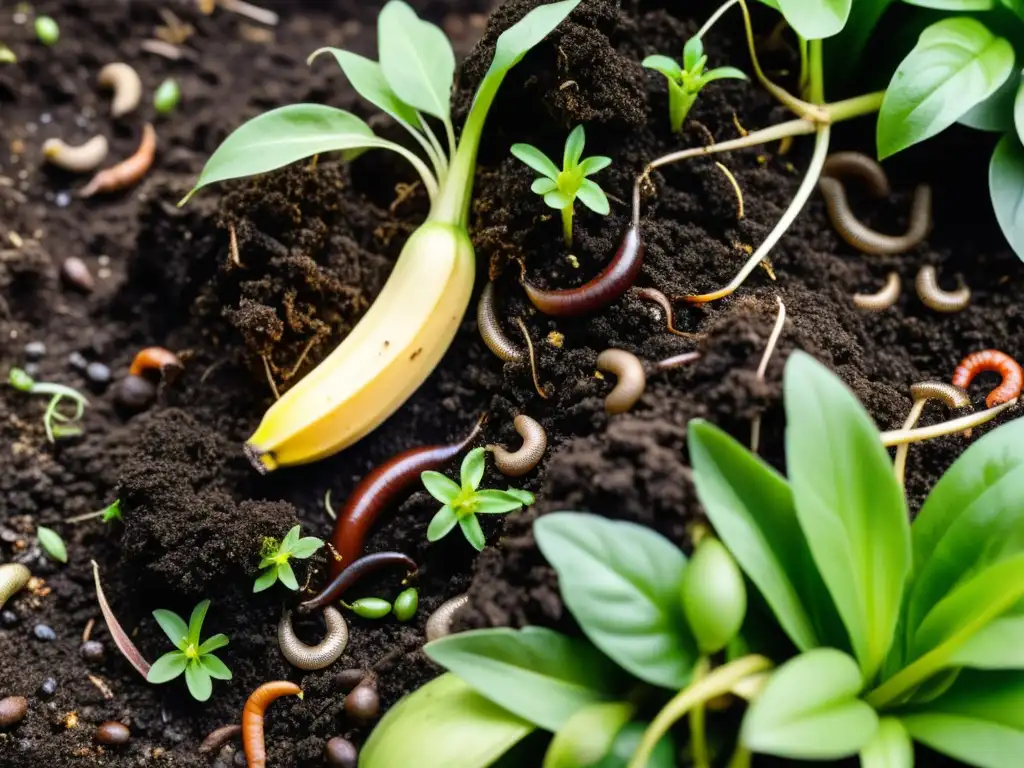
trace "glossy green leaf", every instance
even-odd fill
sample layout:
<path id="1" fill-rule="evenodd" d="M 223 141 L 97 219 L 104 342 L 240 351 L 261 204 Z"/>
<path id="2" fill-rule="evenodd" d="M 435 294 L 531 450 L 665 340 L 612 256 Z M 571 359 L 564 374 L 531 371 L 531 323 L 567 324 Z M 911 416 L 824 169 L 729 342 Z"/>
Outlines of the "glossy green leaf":
<path id="1" fill-rule="evenodd" d="M 455 674 L 475 690 L 495 703 L 549 731 L 556 732 L 580 709 L 591 704 L 613 700 L 623 678 L 611 663 L 586 642 L 540 627 L 527 627 L 520 630 L 503 628 L 470 631 L 448 636 L 429 643 L 423 649 L 431 659 Z"/>
<path id="2" fill-rule="evenodd" d="M 360 768 L 387 768 L 422 765 L 424 755 L 429 755 L 433 763 L 450 768 L 480 768 L 490 765 L 509 749 L 533 731 L 534 727 L 529 721 L 518 717 L 478 694 L 455 675 L 446 673 L 419 688 L 391 707 L 372 731 L 361 750 L 359 760 Z"/>
<path id="3" fill-rule="evenodd" d="M 837 34 L 843 29 L 851 10 L 852 0 L 778 0 L 778 6 L 792 28 L 801 36 L 809 40 L 826 38 Z"/>
<path id="4" fill-rule="evenodd" d="M 787 467 L 798 518 L 814 559 L 848 631 L 853 649 L 865 678 L 872 678 L 883 664 L 893 641 L 911 562 L 909 521 L 903 492 L 893 473 L 892 463 L 866 410 L 841 380 L 808 355 L 799 351 L 789 357 L 785 367 L 784 392 L 788 423 L 786 431 Z"/>
<path id="5" fill-rule="evenodd" d="M 435 514 L 428 525 L 427 534 L 427 540 L 430 542 L 438 541 L 452 531 L 458 522 L 458 517 L 450 506 L 444 505 Z"/>
<path id="6" fill-rule="evenodd" d="M 958 123 L 977 130 L 1003 133 L 1014 128 L 1014 101 L 1021 81 L 1019 76 L 1014 75 L 1008 78 L 987 98 L 977 104 L 957 119 Z"/>
<path id="7" fill-rule="evenodd" d="M 189 628 L 183 619 L 177 614 L 171 611 L 164 609 L 157 609 L 152 612 L 152 615 L 166 635 L 175 646 L 182 650 L 186 649 L 188 642 Z"/>
<path id="8" fill-rule="evenodd" d="M 198 701 L 207 701 L 210 697 L 212 693 L 212 679 L 209 673 L 197 663 L 190 662 L 186 667 L 185 672 L 185 676 L 187 687 L 192 697 Z"/>
<path id="9" fill-rule="evenodd" d="M 884 717 L 879 720 L 879 726 L 873 738 L 860 750 L 860 768 L 914 768 L 914 752 L 911 738 L 903 724 L 896 717 Z"/>
<path id="10" fill-rule="evenodd" d="M 501 514 L 517 510 L 523 506 L 523 500 L 516 496 L 500 490 L 485 490 L 476 492 L 474 499 L 474 514 Z"/>
<path id="11" fill-rule="evenodd" d="M 620 730 L 615 739 L 608 754 L 601 760 L 595 764 L 593 768 L 628 768 L 631 759 L 636 751 L 649 724 L 645 722 L 630 722 Z M 647 761 L 645 768 L 676 768 L 676 748 L 670 732 L 658 742 Z"/>
<path id="12" fill-rule="evenodd" d="M 200 643 L 200 638 L 203 623 L 211 602 L 208 598 L 196 605 L 191 614 L 188 626 L 188 643 L 198 646 Z"/>
<path id="13" fill-rule="evenodd" d="M 950 662 L 951 666 L 993 670 L 1004 669 L 1024 670 L 1024 616 L 1005 616 L 994 620 L 980 630 L 955 652 Z"/>
<path id="14" fill-rule="evenodd" d="M 291 552 L 298 541 L 300 537 L 300 526 L 296 525 L 290 529 L 282 540 L 279 547 L 279 551 L 284 552 Z"/>
<path id="15" fill-rule="evenodd" d="M 277 575 L 280 582 L 287 588 L 293 591 L 298 591 L 299 587 L 297 579 L 290 563 L 285 562 L 277 565 Z"/>
<path id="16" fill-rule="evenodd" d="M 458 521 L 461 531 L 468 542 L 478 551 L 482 551 L 486 544 L 486 538 L 482 530 L 481 524 L 475 515 L 459 517 Z"/>
<path id="17" fill-rule="evenodd" d="M 601 156 L 592 156 L 587 158 L 580 164 L 580 168 L 584 176 L 588 177 L 593 175 L 608 167 L 612 162 L 611 157 Z"/>
<path id="18" fill-rule="evenodd" d="M 200 654 L 207 654 L 217 650 L 229 644 L 229 638 L 225 635 L 220 633 L 212 636 L 202 643 L 199 647 Z"/>
<path id="19" fill-rule="evenodd" d="M 1007 82 L 1016 86 L 1015 89 L 1013 105 L 1013 119 L 1014 127 L 1019 138 L 1024 137 L 1024 81 L 1019 77 L 1010 77 Z"/>
<path id="20" fill-rule="evenodd" d="M 521 143 L 513 144 L 510 150 L 512 155 L 543 176 L 556 182 L 559 173 L 559 169 L 554 164 L 544 153 L 532 145 Z"/>
<path id="21" fill-rule="evenodd" d="M 689 682 L 696 657 L 696 644 L 683 616 L 679 592 L 686 566 L 685 556 L 675 545 L 647 527 L 584 513 L 561 512 L 544 515 L 534 523 L 534 533 L 539 549 L 558 574 L 560 590 L 565 604 L 592 643 L 622 667 L 645 682 L 678 690 Z"/>
<path id="22" fill-rule="evenodd" d="M 463 490 L 476 490 L 482 481 L 485 469 L 486 453 L 486 449 L 482 447 L 478 447 L 473 449 L 467 453 L 462 462 L 460 470 L 460 475 L 461 485 Z"/>
<path id="23" fill-rule="evenodd" d="M 199 661 L 200 665 L 211 678 L 221 680 L 232 680 L 232 674 L 229 668 L 217 656 L 210 654 L 203 654 Z"/>
<path id="24" fill-rule="evenodd" d="M 991 10 L 996 4 L 991 0 L 902 0 L 908 4 L 921 7 L 952 12 L 970 12 Z"/>
<path id="25" fill-rule="evenodd" d="M 180 676 L 185 670 L 188 660 L 184 653 L 176 650 L 162 655 L 151 667 L 147 676 L 147 681 L 153 684 L 159 684 L 168 682 Z"/>
<path id="26" fill-rule="evenodd" d="M 37 526 L 37 536 L 40 546 L 50 557 L 59 562 L 63 563 L 67 563 L 68 557 L 66 546 L 62 538 L 56 531 L 44 526 Z"/>
<path id="27" fill-rule="evenodd" d="M 417 110 L 445 121 L 450 120 L 450 95 L 454 79 L 455 59 L 451 44 L 440 28 L 419 18 L 413 9 L 401 0 L 390 0 L 378 14 L 378 47 L 381 70 L 388 84 L 399 99 Z"/>
<path id="28" fill-rule="evenodd" d="M 459 495 L 461 488 L 459 484 L 439 472 L 429 470 L 421 473 L 421 480 L 428 493 L 436 499 L 444 504 L 450 504 Z"/>
<path id="29" fill-rule="evenodd" d="M 574 198 L 559 190 L 555 190 L 545 195 L 544 200 L 545 204 L 554 209 L 561 210 L 568 208 L 572 205 Z"/>
<path id="30" fill-rule="evenodd" d="M 738 633 L 745 617 L 747 605 L 745 585 L 742 574 L 736 562 L 721 542 L 707 535 L 697 546 L 684 573 L 681 594 L 684 613 L 702 655 L 712 655 L 722 650 Z"/>
<path id="31" fill-rule="evenodd" d="M 677 81 L 681 79 L 683 70 L 677 61 L 667 56 L 658 54 L 647 56 L 642 62 L 642 66 L 660 73 L 671 80 Z"/>
<path id="32" fill-rule="evenodd" d="M 278 581 L 278 571 L 276 566 L 264 571 L 259 575 L 254 584 L 253 593 L 258 593 L 264 591 L 272 586 Z"/>
<path id="33" fill-rule="evenodd" d="M 700 86 L 702 87 L 713 81 L 724 79 L 728 79 L 749 80 L 748 76 L 741 70 L 735 67 L 725 66 L 712 69 L 704 74 L 700 80 Z"/>
<path id="34" fill-rule="evenodd" d="M 773 673 L 761 693 L 751 704 L 743 720 L 740 739 L 753 752 L 795 759 L 822 760 L 836 759 L 855 754 L 871 741 L 878 729 L 878 718 L 873 709 L 857 697 L 863 685 L 860 669 L 850 656 L 834 649 L 822 648 L 808 651 L 786 663 Z"/>
<path id="35" fill-rule="evenodd" d="M 998 142 L 991 159 L 989 169 L 989 191 L 996 217 L 1005 238 L 1018 257 L 1024 260 L 1024 147 L 1016 133 L 1011 131 Z"/>
<path id="36" fill-rule="evenodd" d="M 307 559 L 324 546 L 323 540 L 315 537 L 303 537 L 297 541 L 292 550 L 292 557 L 296 559 Z"/>
<path id="37" fill-rule="evenodd" d="M 583 179 L 577 194 L 578 199 L 589 209 L 600 215 L 608 215 L 610 211 L 610 207 L 608 199 L 605 193 L 596 183 L 589 179 Z"/>
<path id="38" fill-rule="evenodd" d="M 557 189 L 557 185 L 555 181 L 546 177 L 536 178 L 531 187 L 531 191 L 542 196 Z"/>
<path id="39" fill-rule="evenodd" d="M 326 52 L 333 56 L 356 92 L 364 99 L 408 128 L 419 126 L 419 117 L 415 109 L 401 100 L 390 86 L 379 63 L 354 53 L 331 47 L 323 47 L 313 52 L 306 61 L 310 63 L 321 54 Z"/>
<path id="40" fill-rule="evenodd" d="M 583 125 L 577 125 L 569 135 L 564 148 L 563 157 L 563 169 L 569 169 L 574 168 L 580 163 L 585 146 L 585 130 Z"/>
<path id="41" fill-rule="evenodd" d="M 522 505 L 527 506 L 533 505 L 536 500 L 534 494 L 528 491 L 513 488 L 509 488 L 504 492 L 507 494 L 514 497 L 520 501 Z"/>
<path id="42" fill-rule="evenodd" d="M 917 44 L 898 67 L 888 87 L 879 113 L 877 135 L 879 157 L 884 158 L 937 134 L 996 91 L 1010 75 L 1014 64 L 1014 51 L 1009 42 L 992 34 L 981 22 L 969 17 L 945 18 L 929 26 L 920 36 Z"/>
<path id="43" fill-rule="evenodd" d="M 624 702 L 590 704 L 576 712 L 555 735 L 545 755 L 542 768 L 586 768 L 598 762 L 610 751 L 618 733 L 633 715 L 635 708 L 632 704 Z"/>

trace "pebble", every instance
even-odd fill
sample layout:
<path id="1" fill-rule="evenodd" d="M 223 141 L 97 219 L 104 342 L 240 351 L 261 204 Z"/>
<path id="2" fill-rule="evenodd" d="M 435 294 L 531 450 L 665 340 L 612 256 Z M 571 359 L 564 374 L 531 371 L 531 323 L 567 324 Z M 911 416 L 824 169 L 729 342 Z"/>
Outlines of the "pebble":
<path id="1" fill-rule="evenodd" d="M 36 360 L 40 359 L 46 355 L 47 349 L 45 343 L 41 341 L 30 341 L 24 347 L 24 353 L 26 358 L 30 360 Z"/>
<path id="2" fill-rule="evenodd" d="M 24 372 L 30 377 L 35 378 L 37 377 L 40 371 L 40 367 L 38 363 L 34 362 L 27 362 L 23 367 Z"/>
<path id="3" fill-rule="evenodd" d="M 68 192 L 63 190 L 56 193 L 54 201 L 58 208 L 66 208 L 72 203 L 72 195 Z"/>
<path id="4" fill-rule="evenodd" d="M 358 760 L 358 754 L 354 745 L 349 741 L 341 737 L 334 737 L 328 741 L 325 747 L 324 756 L 328 765 L 343 768 L 357 768 Z"/>
<path id="5" fill-rule="evenodd" d="M 106 365 L 97 361 L 95 361 L 88 364 L 85 371 L 86 378 L 93 384 L 102 386 L 106 386 L 110 382 L 112 375 L 110 368 Z"/>
<path id="6" fill-rule="evenodd" d="M 100 743 L 112 746 L 120 746 L 126 744 L 129 740 L 131 735 L 129 729 L 121 723 L 114 721 L 107 721 L 100 725 L 97 729 L 95 736 L 95 740 Z"/>
<path id="7" fill-rule="evenodd" d="M 380 698 L 373 681 L 362 683 L 352 690 L 344 699 L 344 709 L 349 718 L 359 724 L 365 724 L 377 717 L 380 709 Z"/>
<path id="8" fill-rule="evenodd" d="M 156 393 L 156 386 L 144 377 L 133 375 L 127 375 L 115 385 L 114 398 L 116 404 L 130 412 L 139 412 L 149 407 L 155 399 Z"/>
<path id="9" fill-rule="evenodd" d="M 40 686 L 38 690 L 38 694 L 41 699 L 47 700 L 51 698 L 56 694 L 58 687 L 58 683 L 56 679 L 52 677 L 47 677 Z"/>
<path id="10" fill-rule="evenodd" d="M 37 639 L 47 642 L 56 640 L 57 636 L 53 629 L 47 625 L 43 624 L 36 624 L 33 629 L 33 633 Z"/>
<path id="11" fill-rule="evenodd" d="M 71 256 L 65 259 L 61 268 L 61 275 L 65 282 L 70 286 L 84 292 L 91 292 L 95 286 L 93 277 L 87 265 L 81 258 Z"/>
<path id="12" fill-rule="evenodd" d="M 0 728 L 7 728 L 17 724 L 24 718 L 27 713 L 28 707 L 28 701 L 25 697 L 19 696 L 10 696 L 0 700 Z"/>
<path id="13" fill-rule="evenodd" d="M 76 351 L 69 354 L 67 360 L 68 364 L 74 369 L 80 371 L 84 370 L 88 365 L 87 359 L 80 352 Z"/>
<path id="14" fill-rule="evenodd" d="M 80 653 L 83 659 L 87 662 L 94 663 L 98 663 L 103 661 L 105 656 L 105 650 L 104 646 L 100 641 L 90 640 L 83 643 L 80 648 Z"/>
<path id="15" fill-rule="evenodd" d="M 360 683 L 367 675 L 366 671 L 362 669 L 346 669 L 337 673 L 334 680 L 335 687 L 342 692 L 347 693 Z"/>
<path id="16" fill-rule="evenodd" d="M 0 614 L 0 625 L 4 628 L 12 628 L 19 622 L 19 618 L 17 614 L 10 610 L 3 610 Z"/>
<path id="17" fill-rule="evenodd" d="M 248 765 L 247 760 L 245 754 L 241 751 L 236 751 L 233 760 L 234 765 L 240 768 L 244 768 Z"/>

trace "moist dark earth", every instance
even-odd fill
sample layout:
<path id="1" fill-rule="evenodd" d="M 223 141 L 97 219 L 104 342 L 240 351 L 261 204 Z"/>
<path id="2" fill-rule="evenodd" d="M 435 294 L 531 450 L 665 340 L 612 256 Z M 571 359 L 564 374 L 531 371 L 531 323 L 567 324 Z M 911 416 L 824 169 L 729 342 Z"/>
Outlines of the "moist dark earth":
<path id="1" fill-rule="evenodd" d="M 551 510 L 585 510 L 650 525 L 687 549 L 690 527 L 703 516 L 693 489 L 685 446 L 686 421 L 706 417 L 746 442 L 753 416 L 763 414 L 762 456 L 784 468 L 781 375 L 787 354 L 803 348 L 841 374 L 884 430 L 898 427 L 910 407 L 909 384 L 948 377 L 964 355 L 988 347 L 1021 357 L 1020 262 L 1002 242 L 984 190 L 990 138 L 958 129 L 887 164 L 895 193 L 888 202 L 853 198 L 858 212 L 882 231 L 901 232 L 916 183 L 933 184 L 935 228 L 927 243 L 898 258 L 863 256 L 842 242 L 829 226 L 817 194 L 770 257 L 775 279 L 759 268 L 734 296 L 697 309 L 677 301 L 677 327 L 705 334 L 698 342 L 667 334 L 660 309 L 631 295 L 586 319 L 563 322 L 535 314 L 517 282 L 521 258 L 531 279 L 545 286 L 578 286 L 608 262 L 626 225 L 632 179 L 645 162 L 674 149 L 728 139 L 789 117 L 757 85 L 716 82 L 700 96 L 682 137 L 669 134 L 664 80 L 638 63 L 651 52 L 676 55 L 713 5 L 589 0 L 511 73 L 490 115 L 480 157 L 471 225 L 479 263 L 477 290 L 493 275 L 507 333 L 521 344 L 515 319 L 522 318 L 534 343 L 545 400 L 536 393 L 528 366 L 505 365 L 485 348 L 470 310 L 453 345 L 428 382 L 380 429 L 339 455 L 305 467 L 258 476 L 240 449 L 273 398 L 266 371 L 282 391 L 330 352 L 374 299 L 407 237 L 426 213 L 426 197 L 402 159 L 375 150 L 344 166 L 333 159 L 203 191 L 182 210 L 175 207 L 219 142 L 247 117 L 292 101 L 319 101 L 354 110 L 386 137 L 403 137 L 356 97 L 331 61 L 304 64 L 309 51 L 329 44 L 373 55 L 377 2 L 265 3 L 282 15 L 276 28 L 262 27 L 222 8 L 204 17 L 191 2 L 52 1 L 34 7 L 58 20 L 62 39 L 50 49 L 35 41 L 29 11 L 5 1 L 0 11 L 0 39 L 17 53 L 18 63 L 0 65 L 0 346 L 2 370 L 26 364 L 26 343 L 46 343 L 36 376 L 80 388 L 90 396 L 84 436 L 48 446 L 41 423 L 45 400 L 4 387 L 0 396 L 0 560 L 25 562 L 39 580 L 8 603 L 0 629 L 0 696 L 25 695 L 31 703 L 25 721 L 0 735 L 0 764 L 8 767 L 244 765 L 238 754 L 198 755 L 197 745 L 213 728 L 238 721 L 247 694 L 268 679 L 295 679 L 307 695 L 275 702 L 267 717 L 268 762 L 281 768 L 322 765 L 325 740 L 343 734 L 360 744 L 369 732 L 347 723 L 334 677 L 341 668 L 376 666 L 385 707 L 439 672 L 421 653 L 424 620 L 443 600 L 468 589 L 471 601 L 455 628 L 538 623 L 572 631 L 553 577 L 532 542 L 531 521 Z M 252 596 L 261 540 L 301 523 L 304 534 L 330 537 L 324 494 L 339 504 L 367 470 L 403 449 L 460 438 L 485 411 L 484 441 L 516 444 L 511 418 L 527 412 L 547 428 L 551 446 L 542 466 L 519 483 L 539 496 L 535 508 L 484 523 L 490 546 L 479 556 L 456 534 L 429 546 L 424 531 L 436 505 L 419 491 L 380 524 L 367 550 L 403 550 L 420 563 L 421 612 L 408 624 L 351 618 L 351 645 L 334 668 L 303 675 L 282 660 L 275 625 L 290 595 L 280 587 Z M 806 167 L 810 141 L 801 139 L 784 157 L 776 144 L 721 156 L 743 190 L 743 218 L 725 174 L 709 159 L 665 168 L 645 195 L 643 229 L 648 252 L 639 283 L 671 295 L 707 292 L 727 283 L 782 214 Z M 203 705 L 189 698 L 182 681 L 151 687 L 117 654 L 99 613 L 89 561 L 96 560 L 112 607 L 150 662 L 171 648 L 150 615 L 158 607 L 186 614 L 203 597 L 213 600 L 206 629 L 232 638 L 220 655 L 234 673 Z M 566 133 L 583 122 L 588 154 L 608 154 L 615 162 L 597 178 L 613 200 L 607 219 L 580 210 L 573 257 L 561 243 L 559 220 L 528 190 L 534 174 L 509 156 L 509 145 L 525 140 L 558 157 Z M 83 180 L 41 164 L 40 144 L 54 135 L 76 144 L 100 132 L 111 139 L 111 161 L 131 155 L 149 119 L 160 137 L 156 164 L 132 190 L 85 200 L 73 195 Z M 490 2 L 413 2 L 448 31 L 461 58 L 454 112 L 463 116 L 500 32 L 538 2 L 511 0 L 487 19 Z M 111 386 L 92 385 L 68 363 L 73 352 L 124 375 L 135 352 L 154 343 L 178 352 L 185 366 L 148 411 L 130 418 L 115 408 Z M 608 346 L 625 348 L 652 362 L 696 348 L 703 357 L 690 367 L 650 376 L 646 394 L 629 414 L 607 417 L 602 405 L 610 383 L 593 375 L 595 357 Z M 974 292 L 970 309 L 955 315 L 935 314 L 913 295 L 913 278 L 921 264 L 936 264 L 947 287 L 961 274 Z M 116 121 L 94 79 L 102 64 L 126 60 L 140 71 L 146 93 L 137 112 Z M 965 446 L 958 436 L 911 448 L 907 490 L 912 510 Z M 727 15 L 705 39 L 711 65 L 749 66 L 738 15 Z M 139 49 L 169 17 L 192 27 L 185 59 L 171 61 Z M 894 269 L 906 285 L 897 307 L 878 315 L 855 310 L 850 295 L 877 290 Z M 97 279 L 87 295 L 63 285 L 58 270 L 67 255 L 83 258 Z M 68 543 L 69 564 L 55 565 L 42 554 L 33 533 L 39 524 L 56 528 Z M 180 81 L 184 97 L 172 116 L 154 116 L 151 92 L 168 75 Z M 789 315 L 763 382 L 755 373 L 777 311 L 777 296 Z M 835 130 L 836 148 L 871 150 L 872 120 Z M 92 740 L 98 723 L 123 721 L 133 734 L 125 747 L 101 747 Z M 63 523 L 117 499 L 122 501 L 123 523 Z M 771 75 L 791 83 L 795 57 L 785 47 L 763 54 Z M 106 659 L 88 664 L 80 654 L 81 637 L 91 620 Z M 323 553 L 297 569 L 300 583 L 322 584 L 326 561 Z M 395 597 L 398 577 L 368 583 L 363 593 Z M 754 19 L 765 43 L 774 20 L 764 11 Z M 977 406 L 993 382 L 985 376 L 971 390 Z M 229 254 L 229 226 L 238 234 L 239 259 Z M 321 629 L 309 621 L 298 632 L 312 642 Z M 43 623 L 57 638 L 41 642 L 32 630 Z M 59 683 L 51 698 L 39 692 L 49 676 Z M 505 479 L 489 471 L 484 487 L 504 487 Z M 936 407 L 924 423 L 945 417 Z"/>

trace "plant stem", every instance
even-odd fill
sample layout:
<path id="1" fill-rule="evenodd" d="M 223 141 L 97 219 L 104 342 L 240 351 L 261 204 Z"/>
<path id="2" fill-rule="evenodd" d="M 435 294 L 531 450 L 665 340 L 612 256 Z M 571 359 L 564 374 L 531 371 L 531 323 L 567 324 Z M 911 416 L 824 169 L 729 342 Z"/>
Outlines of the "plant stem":
<path id="1" fill-rule="evenodd" d="M 904 429 L 885 432 L 881 434 L 882 443 L 887 447 L 932 439 L 942 436 L 964 431 L 983 424 L 991 420 L 1004 411 L 1017 404 L 1019 398 L 1015 398 L 1007 402 L 982 411 L 926 427 L 914 429 Z"/>
<path id="2" fill-rule="evenodd" d="M 726 11 L 727 11 L 740 0 L 728 0 L 721 5 L 705 23 L 695 35 L 696 38 L 702 38 Z"/>
<path id="3" fill-rule="evenodd" d="M 642 175 L 647 175 L 652 170 L 687 159 L 756 146 L 784 138 L 788 136 L 806 135 L 816 132 L 817 126 L 812 121 L 796 119 L 755 131 L 739 138 L 700 147 L 694 147 L 674 152 L 656 159 L 646 166 Z"/>
<path id="4" fill-rule="evenodd" d="M 664 706 L 648 727 L 637 749 L 629 763 L 627 768 L 646 768 L 650 756 L 655 746 L 679 719 L 686 715 L 692 707 L 729 692 L 736 683 L 746 677 L 758 673 L 771 667 L 771 661 L 760 655 L 748 655 L 727 664 L 712 671 L 705 677 L 692 683 L 681 691 Z"/>
<path id="5" fill-rule="evenodd" d="M 670 126 L 672 133 L 681 133 L 683 124 L 696 99 L 696 94 L 691 94 L 676 82 L 668 80 Z"/>
<path id="6" fill-rule="evenodd" d="M 694 706 L 689 715 L 689 722 L 691 741 L 691 755 L 694 768 L 710 768 L 705 730 L 706 716 L 706 710 L 703 703 L 699 703 Z M 700 658 L 694 668 L 692 682 L 695 683 L 707 676 L 710 671 L 711 666 L 709 658 L 705 656 Z"/>
<path id="7" fill-rule="evenodd" d="M 740 743 L 738 743 L 728 765 L 728 768 L 750 768 L 752 756 L 750 750 Z"/>
<path id="8" fill-rule="evenodd" d="M 561 209 L 561 216 L 563 228 L 563 236 L 564 242 L 567 248 L 571 248 L 573 241 L 573 202 L 565 208 Z"/>
<path id="9" fill-rule="evenodd" d="M 773 352 L 781 335 L 785 323 L 786 315 L 785 306 L 780 297 L 775 296 L 779 307 L 776 320 L 768 340 L 756 373 L 758 381 L 764 381 L 767 367 Z M 757 453 L 759 447 L 761 423 L 761 414 L 760 412 L 752 419 L 751 434 L 751 453 Z"/>
<path id="10" fill-rule="evenodd" d="M 439 148 L 430 142 L 420 130 L 413 126 L 403 121 L 397 121 L 410 133 L 421 147 L 428 158 L 430 162 L 439 185 L 443 184 L 447 175 L 447 168 L 448 162 L 446 157 L 438 152 Z M 420 122 L 424 129 L 427 125 L 420 114 Z"/>
<path id="11" fill-rule="evenodd" d="M 828 112 L 830 122 L 841 122 L 856 117 L 877 112 L 880 108 L 886 91 L 877 91 L 824 105 L 824 109 Z"/>
<path id="12" fill-rule="evenodd" d="M 901 486 L 905 486 L 905 472 L 906 464 L 909 448 L 909 443 L 901 443 L 897 448 L 894 460 L 894 471 L 897 479 Z M 914 401 L 908 416 L 901 429 L 903 431 L 908 431 L 916 424 L 922 413 L 927 402 L 927 398 L 919 398 Z"/>

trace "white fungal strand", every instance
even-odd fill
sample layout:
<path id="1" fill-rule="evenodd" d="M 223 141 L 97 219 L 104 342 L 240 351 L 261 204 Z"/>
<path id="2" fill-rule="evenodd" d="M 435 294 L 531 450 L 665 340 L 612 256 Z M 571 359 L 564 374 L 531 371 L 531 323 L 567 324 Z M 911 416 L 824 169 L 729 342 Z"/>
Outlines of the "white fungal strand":
<path id="1" fill-rule="evenodd" d="M 70 145 L 60 139 L 52 138 L 45 141 L 42 147 L 43 156 L 47 162 L 65 170 L 77 173 L 92 171 L 101 165 L 108 155 L 109 145 L 105 136 L 98 135 L 77 146 Z"/>
<path id="2" fill-rule="evenodd" d="M 455 613 L 468 603 L 469 599 L 468 594 L 463 593 L 447 601 L 431 614 L 426 623 L 425 630 L 426 638 L 428 642 L 444 637 L 451 633 L 452 620 Z"/>
<path id="3" fill-rule="evenodd" d="M 318 644 L 310 646 L 301 642 L 294 633 L 289 612 L 285 611 L 279 623 L 278 630 L 279 644 L 282 654 L 289 663 L 300 669 L 309 671 L 323 669 L 336 661 L 343 653 L 347 645 L 349 637 L 348 626 L 341 612 L 335 608 L 326 606 L 323 614 L 327 629 L 324 639 Z"/>
<path id="4" fill-rule="evenodd" d="M 104 88 L 112 89 L 114 93 L 111 105 L 111 115 L 116 118 L 126 115 L 135 110 L 140 102 L 142 94 L 142 82 L 136 70 L 126 63 L 116 62 L 104 66 L 100 71 L 98 77 L 99 85 Z"/>

